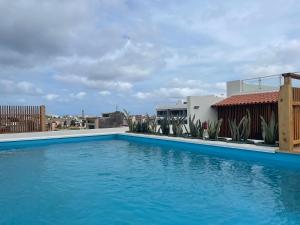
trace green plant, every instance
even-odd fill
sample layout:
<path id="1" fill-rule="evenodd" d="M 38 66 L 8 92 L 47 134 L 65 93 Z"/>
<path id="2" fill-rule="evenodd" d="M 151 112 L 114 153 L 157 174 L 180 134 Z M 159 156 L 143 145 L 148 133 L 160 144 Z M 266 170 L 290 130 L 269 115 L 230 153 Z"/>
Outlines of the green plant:
<path id="1" fill-rule="evenodd" d="M 169 135 L 170 133 L 170 126 L 169 119 L 166 117 L 165 117 L 161 120 L 160 121 L 160 125 L 159 132 L 162 131 L 160 132 L 164 135 Z"/>
<path id="2" fill-rule="evenodd" d="M 217 140 L 219 135 L 221 124 L 222 126 L 223 119 L 219 119 L 219 120 L 213 122 L 209 122 L 208 125 L 208 134 L 210 139 L 212 139 Z"/>
<path id="3" fill-rule="evenodd" d="M 249 139 L 251 132 L 251 117 L 250 112 L 247 108 L 246 113 L 247 114 L 243 117 L 241 121 L 242 125 L 241 138 L 243 141 L 247 141 Z"/>
<path id="4" fill-rule="evenodd" d="M 157 132 L 157 126 L 158 128 L 157 120 L 156 116 L 151 117 L 147 115 L 147 117 L 149 128 L 149 132 L 153 134 L 156 134 Z"/>
<path id="5" fill-rule="evenodd" d="M 127 122 L 129 128 L 129 132 L 136 132 L 137 126 L 137 124 L 132 120 L 132 116 L 130 114 L 127 110 L 123 109 L 126 122 Z"/>
<path id="6" fill-rule="evenodd" d="M 149 133 L 149 125 L 147 121 L 142 121 L 141 124 L 141 133 Z"/>
<path id="7" fill-rule="evenodd" d="M 237 125 L 237 123 L 236 119 L 232 120 L 229 119 L 228 121 L 231 134 L 232 141 L 236 141 L 238 142 L 242 141 L 246 141 L 249 139 L 251 132 L 251 119 L 250 112 L 247 108 L 246 114 L 240 121 Z"/>
<path id="8" fill-rule="evenodd" d="M 132 132 L 141 133 L 142 133 L 142 125 L 141 121 L 137 121 L 135 128 L 136 129 Z"/>
<path id="9" fill-rule="evenodd" d="M 260 116 L 261 120 L 262 136 L 265 144 L 275 145 L 273 144 L 275 144 L 277 139 L 278 139 L 278 123 L 276 123 L 275 114 L 272 110 L 272 112 L 271 117 L 268 123 L 265 120 L 262 116 Z"/>
<path id="10" fill-rule="evenodd" d="M 240 122 L 237 126 L 236 119 L 232 120 L 229 119 L 228 122 L 229 123 L 229 127 L 231 134 L 232 141 L 240 141 L 240 128 L 241 124 Z"/>
<path id="11" fill-rule="evenodd" d="M 170 121 L 170 122 L 172 126 L 172 131 L 174 136 L 182 136 L 183 134 L 183 125 L 184 127 L 186 117 L 184 116 L 180 117 L 172 117 Z"/>
<path id="12" fill-rule="evenodd" d="M 203 128 L 202 124 L 200 120 L 195 121 L 195 114 L 192 118 L 190 114 L 188 121 L 189 131 L 189 133 L 186 128 L 187 133 L 191 135 L 191 137 L 198 138 L 202 138 L 204 129 Z"/>

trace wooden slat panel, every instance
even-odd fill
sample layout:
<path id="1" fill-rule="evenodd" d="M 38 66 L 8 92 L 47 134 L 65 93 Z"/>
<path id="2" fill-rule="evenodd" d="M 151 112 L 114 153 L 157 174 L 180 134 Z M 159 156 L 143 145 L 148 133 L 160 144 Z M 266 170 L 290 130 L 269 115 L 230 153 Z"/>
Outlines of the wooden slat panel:
<path id="1" fill-rule="evenodd" d="M 228 119 L 232 120 L 236 118 L 237 122 L 239 122 L 246 113 L 246 110 L 249 109 L 251 117 L 251 133 L 250 138 L 255 139 L 262 139 L 261 124 L 261 120 L 260 116 L 264 116 L 265 120 L 269 121 L 273 110 L 274 112 L 276 117 L 276 121 L 278 121 L 278 108 L 277 103 L 271 103 L 269 104 L 244 105 L 220 107 L 218 107 L 218 117 L 219 119 L 223 118 L 223 123 L 221 127 L 220 134 L 221 137 L 229 137 L 231 136 Z"/>
<path id="2" fill-rule="evenodd" d="M 293 101 L 292 105 L 293 109 L 293 134 L 294 142 L 293 140 L 294 145 L 300 144 L 300 88 L 295 88 L 295 86 L 292 90 L 293 94 Z"/>
<path id="3" fill-rule="evenodd" d="M 32 132 L 41 131 L 41 121 L 40 106 L 0 106 L 0 133 L 13 133 L 28 132 Z"/>

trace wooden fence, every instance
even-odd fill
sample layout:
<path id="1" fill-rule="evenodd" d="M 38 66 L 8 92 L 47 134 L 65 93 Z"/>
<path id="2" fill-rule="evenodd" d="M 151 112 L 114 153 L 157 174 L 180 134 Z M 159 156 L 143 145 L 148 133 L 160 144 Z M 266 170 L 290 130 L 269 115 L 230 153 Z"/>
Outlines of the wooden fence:
<path id="1" fill-rule="evenodd" d="M 276 121 L 278 121 L 278 108 L 277 103 L 266 103 L 264 104 L 241 105 L 231 106 L 227 106 L 219 107 L 217 108 L 218 112 L 218 119 L 223 119 L 223 122 L 221 126 L 220 135 L 222 137 L 231 137 L 231 134 L 228 119 L 232 120 L 237 119 L 235 120 L 239 122 L 242 118 L 242 117 L 246 115 L 248 109 L 250 111 L 251 123 L 251 127 L 250 138 L 255 139 L 262 139 L 261 119 L 260 116 L 261 116 L 267 121 L 269 121 L 273 112 L 274 112 L 276 117 Z"/>
<path id="2" fill-rule="evenodd" d="M 294 120 L 293 126 L 294 144 L 296 145 L 300 144 L 300 88 L 293 88 L 293 122 Z"/>
<path id="3" fill-rule="evenodd" d="M 280 150 L 290 151 L 294 151 L 296 146 L 299 152 L 300 138 L 300 88 L 292 87 L 292 79 L 300 80 L 300 75 L 292 73 L 288 73 L 283 75 L 284 79 L 284 84 L 280 87 L 278 108 L 279 114 L 279 140 Z"/>
<path id="4" fill-rule="evenodd" d="M 45 106 L 0 106 L 0 133 L 15 133 L 30 132 L 45 131 Z"/>

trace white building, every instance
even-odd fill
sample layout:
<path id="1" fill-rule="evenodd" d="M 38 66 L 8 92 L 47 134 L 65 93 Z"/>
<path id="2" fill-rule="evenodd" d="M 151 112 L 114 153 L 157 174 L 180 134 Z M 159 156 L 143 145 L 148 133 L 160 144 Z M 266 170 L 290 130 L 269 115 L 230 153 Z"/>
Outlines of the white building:
<path id="1" fill-rule="evenodd" d="M 224 97 L 220 97 L 213 95 L 209 95 L 205 96 L 188 96 L 187 99 L 187 114 L 188 118 L 189 116 L 193 117 L 195 114 L 195 120 L 199 120 L 203 122 L 206 121 L 214 121 L 218 119 L 217 111 L 213 108 L 211 106 L 220 101 L 224 99 Z"/>
<path id="2" fill-rule="evenodd" d="M 187 102 L 182 101 L 178 101 L 176 104 L 172 105 L 161 105 L 156 107 L 157 117 L 176 117 L 187 116 Z"/>
<path id="3" fill-rule="evenodd" d="M 86 117 L 86 128 L 89 129 L 96 129 L 100 128 L 100 121 L 99 117 Z"/>
<path id="4" fill-rule="evenodd" d="M 209 95 L 207 96 L 188 96 L 186 101 L 182 101 L 177 103 L 173 105 L 161 105 L 156 108 L 157 116 L 160 119 L 167 116 L 168 117 L 177 117 L 186 116 L 188 119 L 189 115 L 193 117 L 195 114 L 195 119 L 201 119 L 199 120 L 203 122 L 206 121 L 213 121 L 217 119 L 217 113 L 215 109 L 210 106 L 224 99 L 223 97 L 219 97 L 214 95 Z"/>
<path id="5" fill-rule="evenodd" d="M 195 118 L 203 122 L 206 121 L 215 121 L 218 117 L 216 109 L 211 106 L 224 99 L 224 97 L 220 97 L 213 95 L 209 95 L 205 96 L 188 96 L 186 101 L 182 101 L 172 105 L 161 105 L 156 108 L 157 116 L 159 119 L 164 117 L 185 116 L 187 117 L 195 115 Z M 267 76 L 248 79 L 240 80 L 228 81 L 226 86 L 227 90 L 227 97 L 234 95 L 274 91 L 279 89 L 282 77 L 279 75 L 273 75 L 271 76 Z"/>

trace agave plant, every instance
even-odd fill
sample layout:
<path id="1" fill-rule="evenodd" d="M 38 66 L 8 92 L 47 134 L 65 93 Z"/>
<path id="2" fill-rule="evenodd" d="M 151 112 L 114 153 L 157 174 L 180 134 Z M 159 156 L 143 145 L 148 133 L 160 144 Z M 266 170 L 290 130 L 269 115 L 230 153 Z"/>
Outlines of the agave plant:
<path id="1" fill-rule="evenodd" d="M 246 114 L 241 120 L 238 125 L 236 119 L 232 120 L 229 119 L 229 126 L 231 134 L 232 141 L 246 141 L 249 139 L 251 132 L 251 119 L 250 112 L 247 108 Z"/>
<path id="2" fill-rule="evenodd" d="M 219 120 L 213 122 L 209 122 L 208 125 L 208 134 L 210 139 L 212 139 L 217 140 L 219 135 L 221 124 L 222 126 L 223 119 L 219 119 Z"/>
<path id="3" fill-rule="evenodd" d="M 141 133 L 142 133 L 142 122 L 141 121 L 137 121 L 134 132 Z"/>
<path id="4" fill-rule="evenodd" d="M 148 120 L 144 120 L 146 121 L 142 121 L 141 124 L 141 133 L 150 133 L 149 124 Z"/>
<path id="5" fill-rule="evenodd" d="M 195 114 L 192 118 L 190 114 L 188 121 L 189 131 L 189 133 L 186 128 L 187 133 L 188 133 L 192 136 L 190 137 L 198 138 L 202 138 L 203 136 L 203 129 L 204 131 L 202 124 L 200 120 L 196 120 L 195 122 Z"/>
<path id="6" fill-rule="evenodd" d="M 147 115 L 148 124 L 149 128 L 149 133 L 156 134 L 157 132 L 157 126 L 158 128 L 157 120 L 156 116 L 151 117 Z"/>
<path id="7" fill-rule="evenodd" d="M 170 133 L 170 126 L 169 119 L 166 117 L 165 117 L 161 120 L 160 121 L 160 125 L 159 132 L 160 132 L 164 135 L 169 135 Z"/>
<path id="8" fill-rule="evenodd" d="M 229 119 L 228 122 L 229 123 L 229 127 L 231 134 L 232 141 L 240 141 L 240 128 L 241 124 L 240 122 L 237 126 L 236 119 L 232 120 Z"/>
<path id="9" fill-rule="evenodd" d="M 170 122 L 172 126 L 173 135 L 176 136 L 182 136 L 183 134 L 183 130 L 184 122 L 186 118 L 187 117 L 183 116 L 181 117 L 172 117 L 170 121 Z"/>
<path id="10" fill-rule="evenodd" d="M 246 113 L 247 114 L 243 117 L 241 121 L 242 121 L 242 125 L 241 138 L 243 141 L 247 141 L 249 139 L 251 132 L 251 117 L 250 112 L 247 108 Z"/>
<path id="11" fill-rule="evenodd" d="M 275 114 L 272 110 L 272 112 L 271 117 L 268 123 L 265 120 L 262 116 L 260 116 L 261 120 L 262 136 L 265 144 L 269 144 L 271 145 L 275 144 L 278 137 L 278 123 L 276 123 Z"/>
<path id="12" fill-rule="evenodd" d="M 130 114 L 127 110 L 123 109 L 125 117 L 125 119 L 127 122 L 129 128 L 129 132 L 136 132 L 137 126 L 137 124 L 132 120 L 132 116 Z"/>

